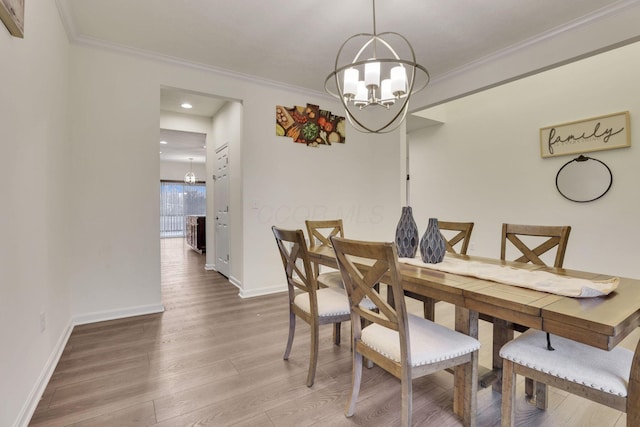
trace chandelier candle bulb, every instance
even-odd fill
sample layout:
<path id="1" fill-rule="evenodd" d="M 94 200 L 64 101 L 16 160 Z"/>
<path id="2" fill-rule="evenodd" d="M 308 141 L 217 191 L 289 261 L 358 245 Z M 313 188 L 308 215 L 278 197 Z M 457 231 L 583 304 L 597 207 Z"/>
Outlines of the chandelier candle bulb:
<path id="1" fill-rule="evenodd" d="M 354 105 L 355 105 L 362 108 L 363 107 L 367 105 L 368 101 L 368 92 L 365 85 L 365 82 L 361 80 L 362 81 L 358 81 L 357 86 L 357 92 L 354 99 Z"/>
<path id="2" fill-rule="evenodd" d="M 370 87 L 377 89 L 380 83 L 380 62 L 372 62 L 365 64 L 365 86 Z"/>
<path id="3" fill-rule="evenodd" d="M 381 83 L 381 100 L 384 105 L 390 105 L 394 103 L 393 94 L 392 95 L 391 84 L 391 80 L 389 79 L 384 79 Z"/>
<path id="4" fill-rule="evenodd" d="M 402 96 L 406 93 L 406 89 L 407 77 L 405 68 L 402 66 L 397 66 L 392 68 L 390 73 L 391 79 L 391 91 L 394 95 L 398 96 Z"/>
<path id="5" fill-rule="evenodd" d="M 348 97 L 348 98 L 352 98 L 356 96 L 358 87 L 359 71 L 354 68 L 350 68 L 345 70 L 344 77 L 344 88 L 343 86 L 344 95 Z"/>

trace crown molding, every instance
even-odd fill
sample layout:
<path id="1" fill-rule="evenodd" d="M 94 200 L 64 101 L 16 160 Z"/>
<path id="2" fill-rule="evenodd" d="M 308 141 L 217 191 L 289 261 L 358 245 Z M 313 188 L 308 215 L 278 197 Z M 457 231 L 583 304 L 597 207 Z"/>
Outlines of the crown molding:
<path id="1" fill-rule="evenodd" d="M 288 84 L 218 67 L 166 55 L 159 54 L 155 52 L 131 47 L 115 43 L 107 42 L 90 37 L 78 35 L 66 0 L 55 0 L 64 27 L 70 43 L 76 45 L 100 49 L 108 51 L 116 52 L 140 58 L 193 69 L 239 80 L 254 84 L 303 94 L 307 96 L 312 96 L 334 101 L 334 98 L 323 92 Z"/>

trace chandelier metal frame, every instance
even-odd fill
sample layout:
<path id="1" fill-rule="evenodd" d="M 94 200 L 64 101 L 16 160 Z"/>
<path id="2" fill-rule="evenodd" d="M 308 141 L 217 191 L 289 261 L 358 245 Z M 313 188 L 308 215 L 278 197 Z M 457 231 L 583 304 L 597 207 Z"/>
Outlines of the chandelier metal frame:
<path id="1" fill-rule="evenodd" d="M 331 95 L 339 99 L 343 105 L 349 121 L 358 131 L 372 133 L 387 133 L 397 129 L 406 117 L 410 96 L 424 89 L 429 84 L 430 76 L 426 68 L 416 62 L 415 52 L 407 38 L 396 32 L 389 32 L 377 33 L 376 28 L 375 0 L 373 0 L 373 33 L 359 33 L 348 38 L 339 48 L 334 65 L 334 71 L 329 74 L 325 80 L 325 90 Z M 366 80 L 366 70 L 368 63 L 377 66 L 379 74 L 380 64 L 393 64 L 405 70 L 405 89 L 393 92 L 390 97 L 387 89 L 387 98 L 383 98 L 383 88 L 384 82 L 366 86 L 366 100 L 361 94 L 345 93 L 345 71 L 350 69 L 363 70 Z M 372 126 L 364 122 L 362 118 L 358 118 L 358 112 L 370 106 L 377 106 L 389 110 L 397 102 L 402 102 L 401 106 L 393 113 L 393 117 L 380 127 Z M 341 65 L 341 57 L 345 48 L 357 38 L 368 38 L 351 61 Z M 385 38 L 395 37 L 405 43 L 410 53 L 410 59 L 402 59 Z M 378 57 L 378 45 L 387 49 L 391 54 L 387 57 Z M 424 73 L 424 82 L 415 87 L 417 72 Z M 368 59 L 360 59 L 367 49 L 373 49 L 373 57 Z M 329 87 L 332 80 L 337 88 L 337 93 Z M 363 80 L 359 82 L 360 86 L 364 84 Z"/>

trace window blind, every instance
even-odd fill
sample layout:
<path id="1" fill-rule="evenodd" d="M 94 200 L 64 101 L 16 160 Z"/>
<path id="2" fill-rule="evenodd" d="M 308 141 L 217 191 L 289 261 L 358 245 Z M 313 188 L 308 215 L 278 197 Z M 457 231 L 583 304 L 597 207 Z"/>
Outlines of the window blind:
<path id="1" fill-rule="evenodd" d="M 187 184 L 177 181 L 161 181 L 160 190 L 160 238 L 175 237 L 185 237 L 185 228 L 186 216 L 191 215 L 206 215 L 206 187 L 204 183 Z"/>

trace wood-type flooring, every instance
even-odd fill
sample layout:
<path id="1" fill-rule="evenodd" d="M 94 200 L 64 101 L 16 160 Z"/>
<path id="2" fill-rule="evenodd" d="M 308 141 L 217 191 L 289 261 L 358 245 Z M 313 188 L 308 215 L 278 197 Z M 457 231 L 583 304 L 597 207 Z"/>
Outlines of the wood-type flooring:
<path id="1" fill-rule="evenodd" d="M 348 323 L 342 326 L 342 346 L 332 345 L 330 325 L 321 328 L 319 364 L 314 387 L 305 387 L 309 352 L 309 327 L 299 320 L 290 360 L 283 360 L 288 328 L 287 295 L 283 293 L 245 299 L 238 297 L 238 290 L 222 275 L 204 269 L 205 257 L 190 249 L 181 238 L 162 239 L 161 265 L 163 313 L 76 326 L 31 421 L 31 426 L 154 426 L 161 427 L 200 426 L 266 426 L 270 427 L 337 426 L 399 426 L 400 402 L 400 383 L 380 368 L 365 369 L 359 400 L 353 418 L 347 418 L 343 415 L 351 385 L 351 358 Z M 517 398 L 518 426 L 564 426 L 623 427 L 627 416 L 612 409 L 550 388 L 549 409 L 541 412 L 524 399 L 524 380 L 519 377 Z M 458 426 L 462 423 L 452 412 L 453 376 L 445 371 L 413 381 L 413 424 L 419 426 Z M 500 395 L 489 388 L 478 390 L 478 426 L 500 426 Z M 479 362 L 490 367 L 491 325 L 481 322 L 480 337 L 483 345 Z M 436 320 L 453 327 L 453 306 L 439 302 L 436 306 Z M 421 302 L 407 300 L 409 310 L 418 314 L 422 312 Z M 631 349 L 639 337 L 637 330 L 622 344 Z"/>

